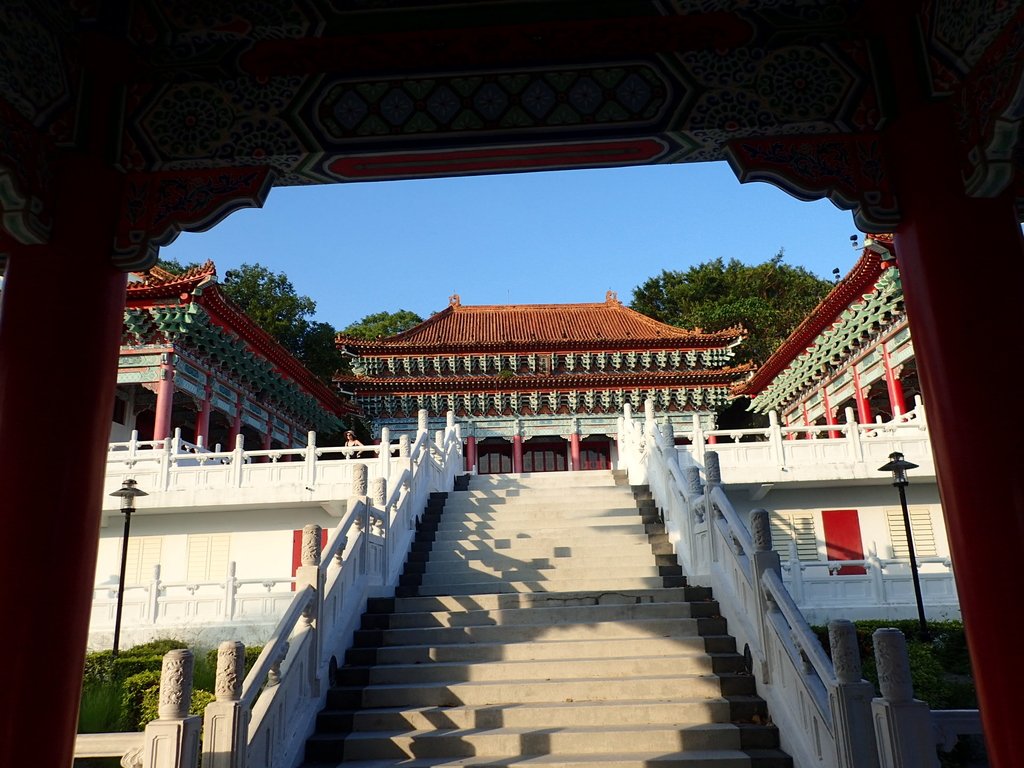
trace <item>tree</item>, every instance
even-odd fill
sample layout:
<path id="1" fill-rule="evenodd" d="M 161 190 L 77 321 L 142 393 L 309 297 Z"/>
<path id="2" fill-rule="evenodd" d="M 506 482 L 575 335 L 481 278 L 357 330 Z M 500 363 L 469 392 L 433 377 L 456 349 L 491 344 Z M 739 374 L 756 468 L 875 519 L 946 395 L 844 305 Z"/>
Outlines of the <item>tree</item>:
<path id="1" fill-rule="evenodd" d="M 242 264 L 239 268 L 227 271 L 221 284 L 224 291 L 254 322 L 270 334 L 290 352 L 301 359 L 304 349 L 304 340 L 310 329 L 309 317 L 316 311 L 316 302 L 308 296 L 299 295 L 285 273 L 274 273 L 260 265 Z"/>
<path id="2" fill-rule="evenodd" d="M 781 249 L 773 258 L 759 265 L 746 265 L 734 258 L 727 263 L 720 258 L 694 266 L 685 271 L 665 271 L 634 289 L 631 308 L 663 322 L 680 327 L 717 331 L 740 323 L 749 332 L 740 349 L 740 356 L 761 365 L 833 287 L 833 283 L 817 277 L 805 269 L 783 264 L 784 253 Z"/>
<path id="3" fill-rule="evenodd" d="M 364 317 L 359 321 L 350 325 L 340 332 L 344 335 L 361 339 L 371 340 L 381 337 L 392 336 L 423 322 L 423 318 L 410 311 L 401 309 L 393 313 L 383 312 L 374 313 Z"/>

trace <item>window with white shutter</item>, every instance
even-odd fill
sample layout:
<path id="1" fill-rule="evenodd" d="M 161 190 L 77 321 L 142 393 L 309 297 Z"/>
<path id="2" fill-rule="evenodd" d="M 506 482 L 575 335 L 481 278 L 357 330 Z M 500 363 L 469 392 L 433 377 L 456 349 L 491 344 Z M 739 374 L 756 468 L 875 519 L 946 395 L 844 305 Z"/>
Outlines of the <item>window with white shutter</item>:
<path id="1" fill-rule="evenodd" d="M 125 585 L 147 584 L 152 581 L 154 566 L 160 563 L 163 538 L 159 536 L 129 537 L 127 552 L 125 560 Z"/>
<path id="2" fill-rule="evenodd" d="M 229 561 L 230 539 L 231 533 L 189 535 L 187 545 L 187 564 L 186 581 L 210 581 L 219 580 L 225 577 Z"/>
<path id="3" fill-rule="evenodd" d="M 937 555 L 937 550 L 930 508 L 926 506 L 908 506 L 915 553 L 917 557 L 933 556 Z M 909 559 L 909 551 L 902 508 L 898 507 L 890 507 L 885 510 L 894 559 Z"/>
<path id="4" fill-rule="evenodd" d="M 818 542 L 815 526 L 815 518 L 813 512 L 772 512 L 770 517 L 773 550 L 778 553 L 783 561 L 788 561 L 790 554 L 790 542 L 795 540 L 799 561 L 819 561 Z"/>

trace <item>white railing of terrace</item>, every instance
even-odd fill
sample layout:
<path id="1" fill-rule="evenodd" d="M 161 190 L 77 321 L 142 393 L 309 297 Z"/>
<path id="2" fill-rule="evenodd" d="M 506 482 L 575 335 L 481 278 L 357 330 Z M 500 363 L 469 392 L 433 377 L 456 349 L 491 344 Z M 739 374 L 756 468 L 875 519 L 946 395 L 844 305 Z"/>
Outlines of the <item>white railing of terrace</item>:
<path id="1" fill-rule="evenodd" d="M 304 527 L 300 565 L 296 574 L 296 591 L 250 672 L 242 679 L 244 648 L 240 642 L 222 642 L 216 696 L 204 713 L 202 765 L 217 768 L 286 768 L 300 763 L 306 738 L 311 734 L 335 670 L 343 661 L 369 597 L 387 593 L 397 582 L 418 521 L 432 492 L 448 492 L 463 469 L 461 430 L 449 412 L 446 427 L 432 443 L 426 428 L 426 411 L 420 411 L 420 429 L 412 445 L 406 435 L 400 440 L 397 460 L 389 461 L 390 479 L 370 477 L 368 465 L 352 461 L 351 492 L 345 512 L 321 552 L 321 527 Z M 187 745 L 179 742 L 177 751 L 159 746 L 156 734 L 151 745 L 148 728 L 139 764 L 147 768 L 182 768 L 181 755 L 188 752 Z M 82 738 L 83 748 L 96 755 L 98 737 Z M 124 744 L 132 739 L 108 735 L 110 744 Z M 175 731 L 183 738 L 192 738 L 187 728 Z"/>
<path id="2" fill-rule="evenodd" d="M 754 510 L 748 530 L 723 492 L 717 451 L 708 449 L 703 452 L 705 483 L 701 482 L 701 466 L 679 460 L 670 425 L 655 425 L 653 405 L 647 402 L 643 422 L 635 422 L 628 404 L 619 426 L 619 464 L 628 471 L 630 485 L 648 485 L 664 517 L 666 531 L 676 550 L 677 558 L 692 583 L 710 586 L 731 634 L 749 658 L 759 694 L 766 699 L 783 746 L 799 768 L 873 768 L 881 763 L 887 766 L 938 766 L 935 752 L 940 726 L 951 718 L 931 717 L 926 706 L 902 690 L 875 700 L 873 686 L 862 680 L 854 627 L 847 619 L 830 622 L 830 660 L 783 582 L 779 555 L 772 551 L 768 511 Z M 880 662 L 890 665 L 905 662 L 905 647 L 901 659 L 888 652 Z M 970 721 L 964 714 L 959 723 Z M 904 675 L 902 668 L 892 674 Z"/>
<path id="3" fill-rule="evenodd" d="M 148 584 L 126 585 L 122 603 L 122 626 L 127 627 L 180 625 L 194 623 L 227 623 L 276 621 L 293 598 L 294 578 L 277 576 L 242 578 L 236 577 L 236 564 L 231 561 L 225 578 L 219 581 L 169 581 L 161 579 L 161 565 L 154 565 L 152 578 Z M 118 585 L 101 585 L 94 587 L 90 625 L 90 632 L 115 626 Z"/>
<path id="4" fill-rule="evenodd" d="M 891 453 L 897 450 L 919 466 L 918 475 L 935 475 L 929 432 L 923 403 L 917 397 L 914 409 L 887 422 L 857 424 L 853 409 L 845 409 L 846 423 L 837 425 L 781 426 L 775 412 L 769 413 L 769 427 L 704 431 L 699 424 L 693 430 L 677 432 L 674 437 L 687 439 L 690 444 L 677 446 L 684 462 L 704 466 L 704 453 L 711 449 L 717 453 L 723 476 L 729 483 L 755 482 L 766 483 L 808 480 L 841 480 L 878 477 L 878 466 L 888 461 Z"/>
<path id="5" fill-rule="evenodd" d="M 147 506 L 155 508 L 192 507 L 230 503 L 268 504 L 299 499 L 313 501 L 347 498 L 356 459 L 367 466 L 370 478 L 395 476 L 406 463 L 401 453 L 401 442 L 392 442 L 385 427 L 379 444 L 354 447 L 318 446 L 316 432 L 308 432 L 306 446 L 263 450 L 244 450 L 244 435 L 239 435 L 232 451 L 208 451 L 202 446 L 182 440 L 179 428 L 172 439 L 140 442 L 135 431 L 129 441 L 109 443 L 107 459 L 104 501 L 112 511 L 117 501 L 108 495 L 130 477 L 149 494 Z"/>

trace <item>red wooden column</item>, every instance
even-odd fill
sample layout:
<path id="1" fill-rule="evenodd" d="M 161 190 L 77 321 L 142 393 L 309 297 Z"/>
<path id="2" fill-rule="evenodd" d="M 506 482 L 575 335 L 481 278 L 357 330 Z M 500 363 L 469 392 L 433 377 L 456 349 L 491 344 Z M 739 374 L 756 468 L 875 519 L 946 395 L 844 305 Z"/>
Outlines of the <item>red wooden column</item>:
<path id="1" fill-rule="evenodd" d="M 161 378 L 158 384 L 153 440 L 163 440 L 171 436 L 172 432 L 171 423 L 172 419 L 174 388 L 174 352 L 166 352 L 162 357 L 161 368 Z"/>
<path id="2" fill-rule="evenodd" d="M 523 473 L 523 461 L 522 436 L 517 434 L 513 436 L 513 473 Z"/>
<path id="3" fill-rule="evenodd" d="M 204 388 L 204 395 L 200 410 L 197 416 L 195 427 L 195 441 L 198 442 L 201 436 L 204 448 L 209 448 L 208 444 L 209 438 L 209 423 L 211 411 L 211 405 L 212 389 L 211 385 L 208 381 Z"/>
<path id="4" fill-rule="evenodd" d="M 475 436 L 468 436 L 466 439 L 466 448 L 465 452 L 466 470 L 472 472 L 476 466 L 477 460 L 477 449 Z"/>
<path id="5" fill-rule="evenodd" d="M 581 470 L 580 461 L 581 463 L 580 450 L 580 438 L 578 432 L 573 432 L 570 436 L 570 451 L 571 467 L 572 471 L 577 471 Z"/>
<path id="6" fill-rule="evenodd" d="M 1024 630 L 1022 615 L 1007 604 L 1006 597 L 1019 578 L 1018 566 L 1024 546 L 1024 481 L 1017 435 L 991 428 L 970 404 L 991 402 L 993 382 L 1017 380 L 1017 355 L 1006 345 L 1024 337 L 1024 319 L 1018 303 L 999 296 L 993 280 L 1005 286 L 1024 285 L 1024 254 L 1020 230 L 1008 200 L 967 200 L 945 189 L 943 194 L 924 177 L 916 195 L 906 195 L 907 223 L 896 231 L 896 247 L 929 425 L 962 614 L 968 640 L 991 764 L 997 767 L 1018 765 L 1020 744 L 1015 702 L 1019 700 L 1019 676 L 1005 673 L 1020 664 L 1016 641 Z M 963 263 L 963 254 L 972 253 L 971 234 L 984 233 L 985 267 Z M 984 362 L 985 376 L 978 376 L 976 366 L 964 364 L 967 351 L 973 360 Z M 912 501 L 915 488 L 906 489 Z"/>
<path id="7" fill-rule="evenodd" d="M 121 195 L 120 182 L 99 165 L 79 158 L 58 160 L 54 225 L 48 244 L 13 247 L 7 266 L 0 309 L 0 485 L 4 493 L 0 547 L 0 583 L 6 584 L 1 611 L 6 618 L 4 655 L 16 662 L 6 665 L 0 696 L 0 766 L 71 766 L 73 755 L 98 544 L 107 441 L 109 437 L 125 299 L 126 274 L 112 267 L 110 259 Z M 42 339 L 37 332 L 44 308 L 77 307 L 73 338 L 60 346 L 59 354 L 40 354 Z M 45 738 L 29 738 L 44 720 Z M 55 445 L 72 453 L 65 459 L 55 456 Z M 74 372 L 73 386 L 69 386 L 67 371 Z"/>
<path id="8" fill-rule="evenodd" d="M 895 230 L 895 249 L 922 388 L 957 587 L 971 658 L 990 764 L 996 768 L 1020 766 L 1020 728 L 1018 710 L 1020 687 L 1018 640 L 1024 632 L 1024 616 L 1007 600 L 1019 578 L 1019 565 L 1024 547 L 1024 484 L 1018 438 L 1014 431 L 993 429 L 989 421 L 978 417 L 978 404 L 991 403 L 999 382 L 1017 382 L 1019 340 L 1024 337 L 1024 314 L 1013 295 L 1024 282 L 1024 244 L 1010 195 L 985 199 L 966 197 L 959 162 L 964 155 L 954 136 L 955 119 L 946 102 L 932 103 L 917 92 L 910 33 L 888 43 L 897 70 L 903 111 L 886 134 L 888 163 L 898 193 L 903 221 Z M 913 470 L 907 493 L 913 504 Z"/>
<path id="9" fill-rule="evenodd" d="M 884 343 L 880 345 L 883 360 L 888 397 L 891 409 L 894 419 L 897 414 L 906 414 L 906 409 L 904 395 L 902 386 L 897 373 L 893 368 L 891 364 L 889 352 Z"/>
<path id="10" fill-rule="evenodd" d="M 851 365 L 851 369 L 854 385 L 854 392 L 857 411 L 858 422 L 862 424 L 870 424 L 873 420 L 873 416 L 866 391 L 861 386 L 859 373 L 856 366 L 856 361 Z"/>
<path id="11" fill-rule="evenodd" d="M 823 401 L 824 413 L 827 424 L 831 426 L 837 424 L 837 420 L 832 408 L 826 385 L 822 387 L 821 392 Z M 830 439 L 837 439 L 841 436 L 839 432 L 835 430 L 829 430 L 828 435 Z"/>

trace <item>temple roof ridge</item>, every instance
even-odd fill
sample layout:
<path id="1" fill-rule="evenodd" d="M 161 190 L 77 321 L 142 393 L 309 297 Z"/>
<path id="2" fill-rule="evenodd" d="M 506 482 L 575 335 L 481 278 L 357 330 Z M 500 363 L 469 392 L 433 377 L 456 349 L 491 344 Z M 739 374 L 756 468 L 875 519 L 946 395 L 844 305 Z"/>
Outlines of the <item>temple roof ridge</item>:
<path id="1" fill-rule="evenodd" d="M 637 344 L 641 346 L 663 343 L 675 345 L 683 341 L 699 347 L 732 346 L 747 335 L 741 324 L 713 332 L 668 325 L 622 304 L 614 291 L 608 291 L 603 302 L 581 303 L 502 304 L 463 305 L 458 294 L 450 296 L 448 306 L 417 325 L 392 336 L 369 340 L 337 335 L 338 344 L 369 353 L 447 351 L 520 347 L 589 347 Z"/>

